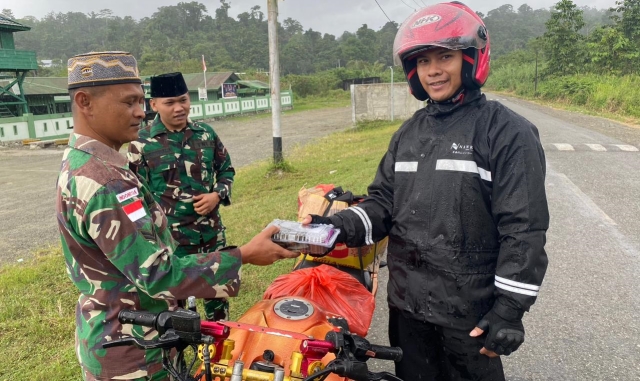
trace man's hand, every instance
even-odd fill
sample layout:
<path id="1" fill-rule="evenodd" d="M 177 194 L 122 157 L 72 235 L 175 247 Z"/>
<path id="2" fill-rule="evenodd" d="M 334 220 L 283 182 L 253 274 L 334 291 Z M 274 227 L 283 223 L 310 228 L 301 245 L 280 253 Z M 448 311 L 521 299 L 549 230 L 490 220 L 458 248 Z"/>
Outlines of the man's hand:
<path id="1" fill-rule="evenodd" d="M 317 215 L 308 215 L 302 220 L 301 224 L 303 225 L 314 224 L 324 224 L 328 225 L 329 224 L 333 224 L 330 218 L 328 217 L 324 217 Z"/>
<path id="2" fill-rule="evenodd" d="M 478 337 L 483 335 L 486 331 L 487 335 L 484 346 L 479 353 L 492 357 L 497 357 L 500 355 L 508 355 L 517 350 L 524 341 L 525 331 L 522 322 L 522 313 L 515 311 L 503 306 L 497 301 L 493 309 L 487 313 L 470 333 L 470 337 Z"/>
<path id="3" fill-rule="evenodd" d="M 220 197 L 218 193 L 214 191 L 213 193 L 202 194 L 194 196 L 194 211 L 200 215 L 205 216 L 212 212 L 214 208 L 218 205 L 220 201 Z"/>
<path id="4" fill-rule="evenodd" d="M 336 228 L 340 229 L 340 232 L 333 245 L 324 255 L 328 254 L 330 252 L 334 249 L 337 244 L 345 243 L 347 238 L 346 230 L 340 225 L 341 219 L 335 219 L 336 217 L 333 218 L 316 215 L 307 215 L 301 222 L 302 225 L 317 224 L 333 225 Z"/>
<path id="5" fill-rule="evenodd" d="M 499 357 L 500 356 L 496 353 L 483 347 L 480 351 L 480 353 L 485 355 L 491 358 Z M 481 329 L 477 327 L 476 327 L 471 331 L 470 336 L 473 337 L 478 337 L 484 334 L 484 330 Z"/>
<path id="6" fill-rule="evenodd" d="M 248 264 L 246 263 L 262 266 L 269 265 L 280 259 L 293 258 L 297 257 L 298 254 L 285 249 L 278 245 L 272 242 L 271 237 L 279 231 L 278 226 L 269 226 L 257 235 L 248 243 L 240 248 L 243 264 Z"/>

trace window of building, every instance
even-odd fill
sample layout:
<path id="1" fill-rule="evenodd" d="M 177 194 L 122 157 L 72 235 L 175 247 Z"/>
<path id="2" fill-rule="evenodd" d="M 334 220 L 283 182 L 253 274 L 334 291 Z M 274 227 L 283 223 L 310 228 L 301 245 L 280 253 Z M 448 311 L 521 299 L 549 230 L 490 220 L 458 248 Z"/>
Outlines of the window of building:
<path id="1" fill-rule="evenodd" d="M 48 128 L 47 123 L 44 123 L 44 132 L 47 132 L 48 130 Z"/>
<path id="2" fill-rule="evenodd" d="M 0 137 L 4 137 L 4 128 L 2 127 L 0 127 Z"/>
<path id="3" fill-rule="evenodd" d="M 59 130 L 59 122 L 57 121 L 55 122 L 56 128 L 56 130 Z"/>
<path id="4" fill-rule="evenodd" d="M 13 128 L 14 135 L 18 135 L 17 126 L 18 125 L 14 125 Z"/>

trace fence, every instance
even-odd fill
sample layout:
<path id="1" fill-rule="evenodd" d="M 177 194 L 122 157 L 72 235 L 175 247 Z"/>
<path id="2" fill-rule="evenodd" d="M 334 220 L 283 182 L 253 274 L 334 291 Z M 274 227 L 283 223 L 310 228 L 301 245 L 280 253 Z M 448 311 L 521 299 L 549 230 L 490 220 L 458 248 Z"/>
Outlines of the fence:
<path id="1" fill-rule="evenodd" d="M 37 115 L 27 114 L 21 117 L 5 118 L 0 118 L 0 141 L 13 141 L 27 139 L 49 139 L 66 138 L 73 130 L 73 121 L 70 113 L 62 114 Z M 200 120 L 271 110 L 271 96 L 261 97 L 255 96 L 230 99 L 223 99 L 215 101 L 205 101 L 191 102 L 190 118 L 194 120 Z M 293 106 L 293 95 L 291 91 L 282 91 L 281 96 L 281 104 L 284 108 Z"/>

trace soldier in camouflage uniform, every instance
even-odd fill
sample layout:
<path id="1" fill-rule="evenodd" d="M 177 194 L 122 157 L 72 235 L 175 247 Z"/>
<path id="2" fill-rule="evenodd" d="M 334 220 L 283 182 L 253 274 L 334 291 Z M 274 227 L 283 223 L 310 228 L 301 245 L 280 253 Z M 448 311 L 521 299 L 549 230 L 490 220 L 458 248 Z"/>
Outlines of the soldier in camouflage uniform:
<path id="1" fill-rule="evenodd" d="M 150 126 L 140 131 L 138 140 L 130 144 L 128 154 L 131 169 L 146 181 L 156 201 L 166 214 L 172 236 L 180 245 L 173 254 L 180 256 L 220 249 L 226 245 L 225 229 L 219 213 L 219 205 L 231 205 L 231 187 L 235 174 L 228 152 L 211 126 L 204 123 L 193 122 L 188 119 L 191 105 L 187 86 L 181 73 L 168 73 L 150 78 L 151 106 L 158 114 Z M 221 299 L 205 299 L 205 315 L 208 321 L 225 319 L 228 314 L 228 301 Z"/>
<path id="2" fill-rule="evenodd" d="M 240 268 L 242 263 L 266 265 L 279 259 L 297 256 L 271 242 L 270 237 L 278 229 L 266 229 L 242 247 L 181 257 L 172 255 L 177 243 L 172 239 L 165 216 L 144 182 L 129 169 L 127 159 L 118 152 L 122 144 L 137 139 L 139 126 L 144 114 L 140 106 L 144 98 L 135 58 L 124 52 L 102 52 L 72 57 L 69 61 L 69 85 L 74 121 L 74 131 L 63 157 L 57 185 L 56 212 L 69 277 L 80 291 L 76 312 L 76 350 L 84 380 L 164 380 L 168 378 L 162 368 L 159 350 L 144 351 L 130 346 L 102 349 L 104 343 L 130 336 L 153 340 L 158 333 L 148 328 L 119 323 L 117 317 L 122 308 L 155 312 L 176 308 L 177 300 L 193 295 L 202 298 L 237 296 L 240 284 Z"/>

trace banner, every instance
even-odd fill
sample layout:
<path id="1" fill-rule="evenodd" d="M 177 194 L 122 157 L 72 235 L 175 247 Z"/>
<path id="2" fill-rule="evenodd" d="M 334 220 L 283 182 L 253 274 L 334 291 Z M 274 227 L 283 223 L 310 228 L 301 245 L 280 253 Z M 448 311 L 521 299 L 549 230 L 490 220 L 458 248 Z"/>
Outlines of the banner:
<path id="1" fill-rule="evenodd" d="M 208 100 L 208 96 L 207 89 L 205 88 L 200 87 L 198 88 L 199 100 L 203 100 L 206 101 Z"/>
<path id="2" fill-rule="evenodd" d="M 223 84 L 222 87 L 222 98 L 236 98 L 237 96 L 237 85 L 235 84 Z"/>

